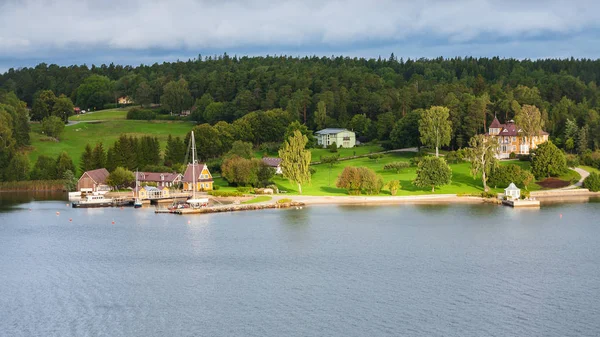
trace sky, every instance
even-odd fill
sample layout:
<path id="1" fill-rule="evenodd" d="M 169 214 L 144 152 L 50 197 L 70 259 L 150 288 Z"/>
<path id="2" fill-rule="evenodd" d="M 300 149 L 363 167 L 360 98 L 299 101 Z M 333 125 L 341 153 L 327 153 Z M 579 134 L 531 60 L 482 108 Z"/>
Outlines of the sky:
<path id="1" fill-rule="evenodd" d="M 217 55 L 226 52 L 230 55 L 287 55 L 298 56 L 311 55 L 326 56 L 387 57 L 393 52 L 397 57 L 412 58 L 454 57 L 459 56 L 519 58 L 600 58 L 600 2 L 585 0 L 458 0 L 454 1 L 434 0 L 361 0 L 306 0 L 302 1 L 250 0 L 15 0 L 0 0 L 0 73 L 12 68 L 33 66 L 41 62 L 63 65 L 111 63 L 129 65 L 150 64 L 156 62 L 185 60 L 202 55 Z"/>

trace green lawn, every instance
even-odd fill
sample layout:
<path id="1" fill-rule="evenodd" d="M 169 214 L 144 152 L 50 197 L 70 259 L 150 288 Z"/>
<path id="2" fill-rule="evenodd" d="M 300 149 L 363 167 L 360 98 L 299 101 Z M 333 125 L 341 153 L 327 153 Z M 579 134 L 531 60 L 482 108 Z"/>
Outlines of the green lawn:
<path id="1" fill-rule="evenodd" d="M 337 154 L 340 154 L 340 158 L 344 158 L 361 155 L 384 151 L 380 145 L 364 145 L 351 148 L 339 148 Z M 310 148 L 311 154 L 311 161 L 314 162 L 320 161 L 321 156 L 328 156 L 336 154 L 331 152 L 327 149 L 321 148 Z M 254 153 L 255 158 L 262 158 L 266 154 L 259 150 Z M 273 157 L 278 157 L 278 152 L 271 152 L 266 155 Z"/>
<path id="2" fill-rule="evenodd" d="M 88 143 L 93 146 L 98 142 L 102 142 L 106 150 L 118 139 L 121 134 L 127 134 L 133 136 L 140 136 L 147 135 L 159 137 L 163 152 L 166 145 L 166 140 L 169 134 L 182 137 L 193 128 L 193 124 L 186 122 L 150 121 L 107 121 L 98 123 L 81 123 L 70 126 L 66 126 L 60 142 L 46 141 L 44 135 L 39 132 L 40 128 L 40 124 L 32 124 L 32 131 L 30 135 L 33 150 L 29 154 L 32 165 L 40 154 L 56 157 L 63 151 L 67 152 L 73 160 L 77 167 L 83 150 Z"/>
<path id="3" fill-rule="evenodd" d="M 74 115 L 69 118 L 69 121 L 79 121 L 102 120 L 125 120 L 127 112 L 129 108 L 118 108 L 114 109 L 110 109 L 89 113 L 84 114 Z"/>
<path id="4" fill-rule="evenodd" d="M 594 172 L 598 174 L 600 174 L 600 170 L 599 170 L 595 168 L 590 166 L 580 165 L 579 168 L 580 168 L 587 171 L 591 173 Z"/>
<path id="5" fill-rule="evenodd" d="M 272 197 L 270 196 L 258 196 L 254 198 L 243 202 L 241 203 L 244 204 L 252 204 L 256 203 L 265 202 L 272 200 Z"/>

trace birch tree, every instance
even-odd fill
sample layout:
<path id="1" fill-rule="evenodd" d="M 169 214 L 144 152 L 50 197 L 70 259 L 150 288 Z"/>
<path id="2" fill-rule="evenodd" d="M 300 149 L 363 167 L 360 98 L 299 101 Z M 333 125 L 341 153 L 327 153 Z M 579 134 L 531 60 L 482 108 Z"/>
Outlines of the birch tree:
<path id="1" fill-rule="evenodd" d="M 523 105 L 520 110 L 517 111 L 515 115 L 515 121 L 516 125 L 520 128 L 523 134 L 528 140 L 530 144 L 530 151 L 533 150 L 533 136 L 539 136 L 541 132 L 544 125 L 544 121 L 541 114 L 540 110 L 536 106 L 530 105 Z"/>
<path id="2" fill-rule="evenodd" d="M 292 136 L 286 140 L 279 151 L 279 156 L 282 160 L 280 164 L 283 172 L 283 176 L 292 182 L 297 184 L 299 194 L 302 194 L 302 184 L 310 183 L 311 177 L 309 167 L 311 160 L 311 152 L 305 149 L 305 146 L 308 140 L 300 131 L 295 130 Z"/>
<path id="3" fill-rule="evenodd" d="M 422 113 L 419 123 L 419 130 L 421 143 L 425 145 L 434 146 L 436 151 L 436 157 L 439 157 L 439 146 L 450 145 L 452 127 L 449 118 L 449 110 L 447 107 L 437 106 L 433 106 Z"/>
<path id="4" fill-rule="evenodd" d="M 476 135 L 470 139 L 469 144 L 470 148 L 466 150 L 468 158 L 471 163 L 471 169 L 470 171 L 471 175 L 475 177 L 480 174 L 482 175 L 482 180 L 485 193 L 489 191 L 487 184 L 487 181 L 492 170 L 498 165 L 495 156 L 498 150 L 499 146 L 498 142 L 488 138 L 484 135 Z"/>

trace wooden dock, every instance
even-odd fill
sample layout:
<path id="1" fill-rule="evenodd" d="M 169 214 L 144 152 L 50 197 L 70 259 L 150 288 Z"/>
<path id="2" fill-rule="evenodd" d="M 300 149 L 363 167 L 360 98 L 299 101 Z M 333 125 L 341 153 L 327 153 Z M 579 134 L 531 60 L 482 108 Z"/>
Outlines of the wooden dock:
<path id="1" fill-rule="evenodd" d="M 186 208 L 173 210 L 163 209 L 156 209 L 154 213 L 170 213 L 182 215 L 195 214 L 204 214 L 228 212 L 244 211 L 268 209 L 291 208 L 295 207 L 300 208 L 304 207 L 304 203 L 298 202 L 292 202 L 288 203 L 276 204 L 277 203 L 269 204 L 237 204 L 213 206 L 209 207 L 193 208 Z"/>
<path id="2" fill-rule="evenodd" d="M 538 209 L 540 206 L 540 201 L 538 200 L 524 200 L 518 199 L 520 200 L 502 200 L 502 204 L 515 208 L 521 208 L 526 207 L 533 208 L 537 207 Z"/>

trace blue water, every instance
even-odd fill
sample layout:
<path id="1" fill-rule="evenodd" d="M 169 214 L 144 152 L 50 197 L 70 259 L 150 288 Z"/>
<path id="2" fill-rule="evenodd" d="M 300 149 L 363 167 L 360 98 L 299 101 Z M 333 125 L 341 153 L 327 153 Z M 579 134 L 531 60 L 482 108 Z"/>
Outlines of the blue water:
<path id="1" fill-rule="evenodd" d="M 600 332 L 600 227 L 598 203 L 543 206 L 540 210 L 519 210 L 495 206 L 401 206 L 367 207 L 318 206 L 295 210 L 277 210 L 193 216 L 155 215 L 151 209 L 71 209 L 62 201 L 34 201 L 3 208 L 0 212 L 0 336 L 598 336 Z"/>

